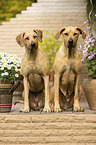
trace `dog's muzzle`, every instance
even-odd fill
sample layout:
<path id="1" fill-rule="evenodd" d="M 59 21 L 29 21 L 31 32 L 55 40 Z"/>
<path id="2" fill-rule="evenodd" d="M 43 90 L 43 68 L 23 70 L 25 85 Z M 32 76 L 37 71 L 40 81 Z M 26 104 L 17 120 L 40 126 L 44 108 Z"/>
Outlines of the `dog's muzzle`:
<path id="1" fill-rule="evenodd" d="M 32 41 L 29 48 L 29 51 L 31 51 L 35 48 L 36 50 L 37 47 L 34 41 Z"/>
<path id="2" fill-rule="evenodd" d="M 34 41 L 32 41 L 31 44 L 31 49 L 36 48 L 36 45 Z"/>
<path id="3" fill-rule="evenodd" d="M 69 48 L 74 48 L 75 46 L 74 42 L 72 38 L 71 37 L 68 41 L 67 46 Z"/>

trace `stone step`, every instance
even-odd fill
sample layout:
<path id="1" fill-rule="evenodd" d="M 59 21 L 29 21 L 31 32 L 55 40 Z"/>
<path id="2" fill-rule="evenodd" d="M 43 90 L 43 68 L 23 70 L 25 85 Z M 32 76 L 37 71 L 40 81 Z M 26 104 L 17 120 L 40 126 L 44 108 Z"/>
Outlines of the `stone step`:
<path id="1" fill-rule="evenodd" d="M 5 113 L 6 114 L 0 114 L 0 144 L 4 145 L 5 144 L 26 144 L 35 145 L 33 144 L 44 145 L 59 145 L 57 144 L 64 145 L 87 145 L 92 144 L 90 145 L 95 145 L 96 141 L 96 115 L 94 114 L 70 114 L 60 113 L 40 114 L 21 114 L 23 113 L 16 115 L 9 115 Z"/>
<path id="2" fill-rule="evenodd" d="M 62 129 L 69 130 L 94 130 L 95 132 L 96 128 L 96 123 L 65 123 L 61 122 L 63 123 L 59 122 L 59 123 L 54 122 L 52 123 L 0 123 L 0 130 L 18 130 L 16 129 L 21 130 L 39 130 L 37 129 L 41 130 L 39 129 L 44 130 L 50 129 L 54 130 L 52 129 L 58 129 L 56 130 L 61 129 L 64 130 Z M 95 138 L 96 140 L 96 137 Z"/>
<path id="3" fill-rule="evenodd" d="M 80 126 L 78 127 L 82 127 L 82 125 L 85 125 L 86 126 L 85 130 L 93 126 L 95 126 L 94 130 L 96 127 L 96 115 L 94 114 L 85 114 L 81 113 L 81 114 L 74 113 L 70 114 L 65 114 L 64 112 L 60 113 L 56 113 L 40 114 L 24 114 L 22 113 L 17 115 L 11 114 L 13 115 L 5 114 L 0 114 L 0 130 L 2 130 L 1 128 L 3 127 L 4 123 L 13 123 L 15 124 L 12 126 L 16 125 L 18 125 L 14 123 L 28 123 L 27 124 L 27 126 L 29 122 L 30 123 L 29 126 L 32 123 L 37 123 L 38 127 L 38 125 L 42 125 L 43 122 L 44 123 L 49 123 L 50 125 L 54 124 L 54 122 L 58 124 L 59 125 L 61 126 L 62 124 L 63 123 L 63 126 L 64 124 L 65 122 L 65 126 L 62 127 L 65 127 L 66 129 L 66 123 L 68 123 L 71 128 L 72 126 L 71 127 L 72 123 L 74 128 L 74 126 L 77 127 L 74 125 L 78 125 L 79 122 Z M 9 130 L 11 126 L 8 125 Z M 14 129 L 16 129 L 18 128 L 15 126 L 16 128 L 12 128 Z M 26 128 L 26 124 L 25 124 L 25 128 Z M 38 124 L 39 123 L 41 123 L 42 124 Z M 62 123 L 60 124 L 57 123 Z M 92 126 L 91 124 L 92 122 Z M 54 128 L 54 125 L 53 126 Z M 42 127 L 43 129 L 43 126 Z"/>
<path id="4" fill-rule="evenodd" d="M 40 26 L 37 27 L 34 25 L 35 26 L 29 27 L 28 29 L 26 26 L 25 28 L 17 28 L 17 29 L 14 28 L 14 29 L 12 29 L 10 28 L 10 33 L 14 31 L 17 31 L 17 33 L 14 32 L 14 36 L 16 36 L 22 32 L 26 32 L 26 31 L 29 31 L 33 29 L 39 29 L 43 31 L 53 32 L 56 33 L 61 27 L 64 27 L 63 23 L 62 25 L 57 25 L 56 27 L 55 25 L 52 26 L 52 25 L 49 25 L 49 27 L 47 27 L 47 24 L 46 27 L 43 27 L 43 24 L 41 28 Z M 0 33 L 2 33 L 2 31 L 3 31 L 3 34 L 5 35 L 4 32 L 6 33 L 6 32 L 8 29 L 5 29 L 4 31 L 3 30 L 1 31 L 0 29 Z M 83 30 L 86 30 L 81 26 L 80 25 L 77 25 L 77 26 L 80 26 Z M 66 26 L 69 26 L 69 25 L 66 25 Z M 75 25 L 72 25 L 75 26 Z M 15 35 L 16 34 L 16 35 Z"/>
<path id="5" fill-rule="evenodd" d="M 85 129 L 83 130 L 88 130 L 93 129 L 91 130 L 96 130 L 96 123 L 79 123 L 81 122 L 77 123 L 67 123 L 59 122 L 59 123 L 54 121 L 51 123 L 25 123 L 27 122 L 23 123 L 0 123 L 0 130 L 18 130 L 16 129 L 21 130 L 35 130 L 42 129 L 40 130 L 51 129 L 63 129 L 74 130 L 72 129 L 76 130 L 80 130 Z M 22 116 L 23 115 L 19 116 L 22 117 Z"/>
<path id="6" fill-rule="evenodd" d="M 80 1 L 77 3 L 77 0 L 76 2 L 70 1 L 70 5 L 68 2 L 69 1 L 62 1 L 58 3 L 57 4 L 55 0 L 55 2 L 53 1 L 50 2 L 48 3 L 49 2 L 45 3 L 38 3 L 40 2 L 36 3 L 32 3 L 32 6 L 31 7 L 27 7 L 28 10 L 28 8 L 39 7 L 48 7 L 46 6 L 50 7 L 54 7 L 52 8 L 59 6 L 57 7 L 61 6 L 65 8 L 66 7 L 70 8 L 70 7 L 74 6 L 72 7 L 78 6 L 82 7 L 80 6 L 86 6 L 87 4 L 87 2 L 83 1 L 84 2 Z"/>
<path id="7" fill-rule="evenodd" d="M 85 136 L 83 137 L 88 136 L 91 134 L 91 136 L 96 136 L 96 132 L 93 128 L 93 130 L 78 130 L 78 129 L 73 132 L 73 130 L 69 129 L 71 130 L 65 129 L 54 129 L 54 131 L 51 129 L 43 130 L 42 132 L 41 128 L 39 131 L 39 129 L 37 130 L 18 130 L 20 131 L 16 130 L 0 130 L 0 137 L 45 137 L 52 136 L 50 137 L 59 136 L 57 135 L 62 136 Z"/>
<path id="8" fill-rule="evenodd" d="M 50 2 L 60 3 L 64 2 L 65 3 L 69 3 L 68 0 L 37 0 L 38 3 L 52 3 Z M 88 2 L 85 0 L 70 0 L 70 4 L 72 1 L 73 3 L 76 2 Z"/>
<path id="9" fill-rule="evenodd" d="M 47 8 L 46 13 L 49 8 L 51 10 L 52 9 L 56 10 L 54 9 L 63 9 L 68 10 L 69 8 L 69 10 L 73 8 L 75 12 L 76 9 L 77 11 L 77 6 L 81 11 L 81 9 L 85 9 L 86 7 L 86 5 L 82 5 L 82 2 L 81 5 L 77 3 L 77 5 L 73 4 L 74 5 L 69 5 L 68 7 L 68 4 L 66 5 L 62 3 L 60 4 L 59 5 L 54 3 L 53 5 L 51 4 L 48 5 L 47 3 L 43 5 L 40 4 L 36 4 L 32 7 L 27 7 L 26 11 L 27 9 L 27 11 L 34 10 L 43 10 Z"/>
<path id="10" fill-rule="evenodd" d="M 53 20 L 49 21 L 51 20 L 47 21 L 49 20 L 39 21 L 30 21 L 28 26 L 28 23 L 25 23 L 28 21 L 22 21 L 24 22 L 20 21 L 22 22 L 20 23 L 17 22 L 13 24 L 9 23 L 2 26 L 2 29 L 0 29 L 0 31 L 4 31 L 3 30 L 6 31 L 7 27 L 9 30 L 9 32 L 11 27 L 11 30 L 18 28 L 22 28 L 23 29 L 27 27 L 27 30 L 29 26 L 30 27 L 32 28 L 34 25 L 36 29 L 36 27 L 40 27 L 44 28 L 44 27 L 48 28 L 50 25 L 54 27 L 54 24 L 56 29 L 56 26 L 60 25 L 63 26 L 61 25 L 66 26 L 70 26 L 70 25 L 74 26 L 78 26 L 76 25 L 83 27 L 87 27 L 83 24 L 84 20 L 85 19 L 81 19 L 81 23 L 80 24 L 80 20 L 77 20 L 76 22 L 76 18 L 73 22 L 72 19 L 64 20 L 63 18 L 62 20 L 58 21 L 60 20 Z M 23 23 L 23 28 L 22 26 Z"/>
<path id="11" fill-rule="evenodd" d="M 20 24 L 20 23 L 24 23 L 26 21 L 31 23 L 35 22 L 34 23 L 38 22 L 38 21 L 42 23 L 42 22 L 46 21 L 44 22 L 48 21 L 51 22 L 52 21 L 53 22 L 54 20 L 54 23 L 58 21 L 62 21 L 60 22 L 65 21 L 70 21 L 74 20 L 74 22 L 77 18 L 77 15 L 71 17 L 70 15 L 62 15 L 64 16 L 62 19 L 62 16 L 59 16 L 55 19 L 54 17 L 46 16 L 48 17 L 45 16 L 41 17 L 43 16 L 37 17 L 39 16 L 33 17 L 26 17 L 22 18 L 21 16 L 21 18 L 17 18 L 11 19 L 10 23 L 8 22 L 4 22 L 1 24 L 9 25 L 10 24 L 11 25 L 15 23 Z M 81 20 L 85 21 L 85 16 L 83 15 L 84 16 L 80 15 L 78 16 L 81 16 Z"/>
<path id="12" fill-rule="evenodd" d="M 44 143 L 43 145 L 77 145 L 81 145 L 81 143 L 59 143 L 61 144 L 55 143 Z M 96 145 L 95 143 L 89 143 L 85 144 L 87 143 L 82 143 L 82 145 Z M 38 145 L 42 145 L 41 143 L 37 143 L 39 144 L 35 143 L 34 145 Z M 13 145 L 21 145 L 19 144 L 15 143 L 17 144 L 10 144 Z M 33 145 L 33 144 L 26 144 L 27 145 Z M 24 144 L 22 144 L 22 145 L 26 145 Z M 4 145 L 3 143 L 2 145 Z M 5 145 L 6 145 L 6 144 L 5 143 Z"/>
<path id="13" fill-rule="evenodd" d="M 62 17 L 62 19 L 65 15 L 67 19 L 68 16 L 71 17 L 75 16 L 74 17 L 76 16 L 77 18 L 77 13 L 76 12 L 72 13 L 72 15 L 69 14 L 71 13 L 65 13 L 67 12 L 63 13 L 50 13 L 52 14 L 45 12 L 46 13 L 39 12 L 41 13 L 36 13 L 35 12 L 31 13 L 19 14 L 18 15 L 17 13 L 16 18 L 12 18 L 9 20 L 12 20 L 18 18 L 26 18 L 30 17 L 31 19 L 31 16 L 38 17 L 36 18 L 41 17 L 43 18 L 44 16 L 45 18 L 50 17 L 50 18 L 53 17 Z M 86 13 L 79 12 L 78 15 L 79 16 L 83 16 L 81 17 L 85 16 L 86 18 Z"/>
<path id="14" fill-rule="evenodd" d="M 0 139 L 1 145 L 2 143 L 5 144 L 9 144 L 7 143 L 13 144 L 11 143 L 18 144 L 16 143 L 21 144 L 33 144 L 31 145 L 38 143 L 36 144 L 40 144 L 49 143 L 47 144 L 52 143 L 60 143 L 58 144 L 65 143 L 82 143 L 80 144 L 85 143 L 96 143 L 96 136 L 89 136 L 91 137 L 87 136 L 62 136 L 64 137 L 60 136 L 56 136 L 54 137 L 48 136 L 50 137 L 1 137 Z"/>
<path id="15" fill-rule="evenodd" d="M 31 122 L 36 123 L 41 123 L 39 122 L 43 123 L 41 122 L 48 123 L 46 122 L 50 123 L 55 122 L 53 121 L 58 122 L 67 122 L 71 123 L 69 122 L 73 123 L 71 122 L 75 123 L 73 122 L 80 123 L 96 123 L 96 118 L 95 114 L 75 114 L 77 113 L 73 114 L 64 114 L 64 112 L 60 113 L 56 113 L 42 114 L 22 114 L 22 112 L 20 116 L 20 114 L 18 115 L 14 115 L 0 114 L 0 123 L 33 123 Z M 21 115 L 21 119 L 20 117 Z"/>
<path id="16" fill-rule="evenodd" d="M 58 24 L 62 24 L 67 25 L 68 24 L 69 26 L 71 20 L 71 24 L 74 25 L 75 24 L 76 26 L 76 24 L 81 22 L 83 25 L 83 23 L 85 20 L 85 18 L 81 18 L 81 20 L 77 20 L 75 17 L 73 22 L 73 18 L 68 18 L 70 19 L 49 19 L 45 20 L 41 19 L 37 20 L 39 19 L 35 20 L 37 19 L 29 20 L 25 20 L 13 22 L 7 23 L 4 25 L 2 26 L 5 28 L 10 27 L 14 28 L 15 27 L 22 27 L 22 24 L 24 24 L 24 26 L 28 26 L 31 27 L 29 26 L 36 24 L 37 26 L 39 22 L 39 25 L 43 24 L 47 25 L 46 24 L 48 25 L 53 24 L 57 25 Z M 28 22 L 29 24 L 30 25 L 27 24 Z"/>
<path id="17" fill-rule="evenodd" d="M 59 144 L 62 145 L 81 145 L 81 144 L 79 143 L 63 143 L 65 144 L 61 143 Z M 59 145 L 56 143 L 44 143 L 43 145 Z M 37 144 L 35 142 L 35 145 L 42 145 L 41 143 Z M 13 143 L 10 145 L 21 145 L 19 144 L 13 144 Z M 96 145 L 95 143 L 91 143 L 91 145 Z M 26 144 L 27 145 L 34 145 L 32 144 Z M 82 143 L 82 144 L 83 145 L 85 145 L 85 143 Z M 86 144 L 88 145 L 90 145 L 90 143 Z M 7 144 L 3 144 L 1 145 L 5 145 Z M 22 145 L 26 145 L 24 144 L 22 144 Z"/>
<path id="18" fill-rule="evenodd" d="M 82 19 L 82 24 L 80 24 L 80 21 L 75 22 L 71 21 L 70 23 L 70 20 L 65 22 L 64 21 L 63 19 L 60 23 L 60 21 L 55 22 L 53 21 L 52 23 L 52 21 L 48 23 L 48 21 L 44 21 L 43 23 L 43 21 L 41 22 L 37 21 L 37 23 L 32 22 L 34 23 L 30 23 L 30 25 L 29 25 L 25 23 L 21 22 L 21 24 L 17 24 L 19 23 L 13 25 L 11 24 L 3 26 L 1 30 L 0 31 L 1 32 L 8 31 L 9 30 L 11 32 L 16 30 L 18 32 L 22 30 L 24 31 L 33 29 L 34 28 L 39 28 L 43 29 L 41 30 L 46 29 L 50 27 L 52 29 L 53 28 L 56 30 L 58 30 L 58 25 L 60 29 L 62 27 L 66 26 L 64 27 L 69 26 L 78 26 L 82 28 L 83 30 L 85 26 L 84 27 L 83 21 Z M 23 28 L 22 26 L 23 24 Z M 54 27 L 55 25 L 55 28 Z"/>
<path id="19" fill-rule="evenodd" d="M 72 13 L 76 12 L 75 13 L 83 12 L 86 13 L 86 9 L 85 8 L 81 9 L 77 8 L 79 9 L 75 8 L 77 9 L 66 9 L 68 8 L 65 9 L 61 8 L 63 9 L 59 8 L 61 9 L 57 8 L 58 9 L 47 9 L 47 13 L 58 13 L 62 12 L 63 13 L 67 12 L 70 13 L 68 12 Z M 46 12 L 46 8 L 44 9 L 39 9 L 35 10 L 37 9 L 27 10 L 28 11 L 24 10 L 20 13 L 22 14 L 23 13 L 34 13 L 38 12 L 39 13 L 40 12 L 45 13 Z"/>

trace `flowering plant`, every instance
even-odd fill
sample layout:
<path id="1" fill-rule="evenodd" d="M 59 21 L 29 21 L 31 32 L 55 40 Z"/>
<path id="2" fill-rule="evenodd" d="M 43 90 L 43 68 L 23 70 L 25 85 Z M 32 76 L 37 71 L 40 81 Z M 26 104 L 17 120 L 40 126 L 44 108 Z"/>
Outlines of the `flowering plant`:
<path id="1" fill-rule="evenodd" d="M 85 44 L 83 50 L 84 58 L 81 60 L 84 61 L 86 64 L 87 62 L 86 69 L 88 70 L 88 74 L 90 78 L 95 79 L 96 79 L 96 37 L 94 36 L 92 35 L 94 34 L 89 34 L 87 40 L 86 39 Z"/>
<path id="2" fill-rule="evenodd" d="M 91 26 L 89 25 L 85 31 L 86 33 L 89 29 L 90 31 L 90 32 L 88 36 L 87 37 L 87 41 L 86 39 L 85 44 L 83 48 L 83 54 L 84 58 L 81 59 L 81 61 L 87 64 L 86 67 L 86 68 L 88 71 L 88 76 L 93 79 L 96 79 L 96 35 L 95 37 L 92 33 L 92 24 Z M 79 54 L 82 48 L 81 44 L 80 47 L 78 48 L 79 50 Z M 88 19 L 86 22 L 83 23 L 86 24 L 90 21 Z"/>
<path id="3" fill-rule="evenodd" d="M 1 81 L 5 81 L 13 83 L 20 75 L 20 69 L 21 59 L 19 58 L 15 55 L 10 54 L 6 53 L 0 52 L 0 79 Z"/>

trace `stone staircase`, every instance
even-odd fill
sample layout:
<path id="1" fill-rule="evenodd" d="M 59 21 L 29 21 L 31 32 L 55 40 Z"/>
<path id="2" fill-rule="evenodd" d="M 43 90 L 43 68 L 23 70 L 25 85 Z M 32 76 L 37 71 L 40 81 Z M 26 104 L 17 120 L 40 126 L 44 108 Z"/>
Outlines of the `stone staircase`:
<path id="1" fill-rule="evenodd" d="M 31 145 L 96 145 L 96 115 L 94 114 L 71 114 L 57 113 L 53 113 L 51 114 L 22 114 L 17 115 L 1 114 L 0 117 L 0 144 L 4 145 L 9 144 L 11 145 L 20 144 L 26 145 L 24 144 Z"/>
<path id="2" fill-rule="evenodd" d="M 17 35 L 22 32 L 36 28 L 36 29 L 47 30 L 47 31 L 56 33 L 56 31 L 62 27 L 65 26 L 73 25 L 71 26 L 79 26 L 83 29 L 86 29 L 83 23 L 87 19 L 86 12 L 86 8 L 87 0 L 69 0 L 71 1 L 65 0 L 38 0 L 37 3 L 33 3 L 32 6 L 33 7 L 27 7 L 27 9 L 20 14 L 18 14 L 17 13 L 16 18 L 12 18 L 11 17 L 10 22 L 3 22 L 1 26 L 0 24 L 0 51 L 4 51 L 8 53 L 15 54 L 22 58 L 22 57 L 24 54 L 24 48 L 22 48 L 16 43 L 16 39 L 15 41 Z M 80 37 L 79 44 L 84 42 L 82 40 Z"/>

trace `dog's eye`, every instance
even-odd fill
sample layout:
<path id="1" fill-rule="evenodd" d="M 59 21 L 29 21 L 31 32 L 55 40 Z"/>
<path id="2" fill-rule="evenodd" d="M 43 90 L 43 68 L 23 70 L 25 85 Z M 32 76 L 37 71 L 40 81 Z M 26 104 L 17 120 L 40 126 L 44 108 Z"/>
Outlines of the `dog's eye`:
<path id="1" fill-rule="evenodd" d="M 29 40 L 29 37 L 26 37 L 25 40 Z"/>
<path id="2" fill-rule="evenodd" d="M 68 33 L 64 33 L 64 35 L 68 36 Z"/>
<path id="3" fill-rule="evenodd" d="M 78 33 L 74 33 L 74 36 L 78 35 L 76 34 Z"/>
<path id="4" fill-rule="evenodd" d="M 33 36 L 34 39 L 38 37 L 37 36 Z"/>

